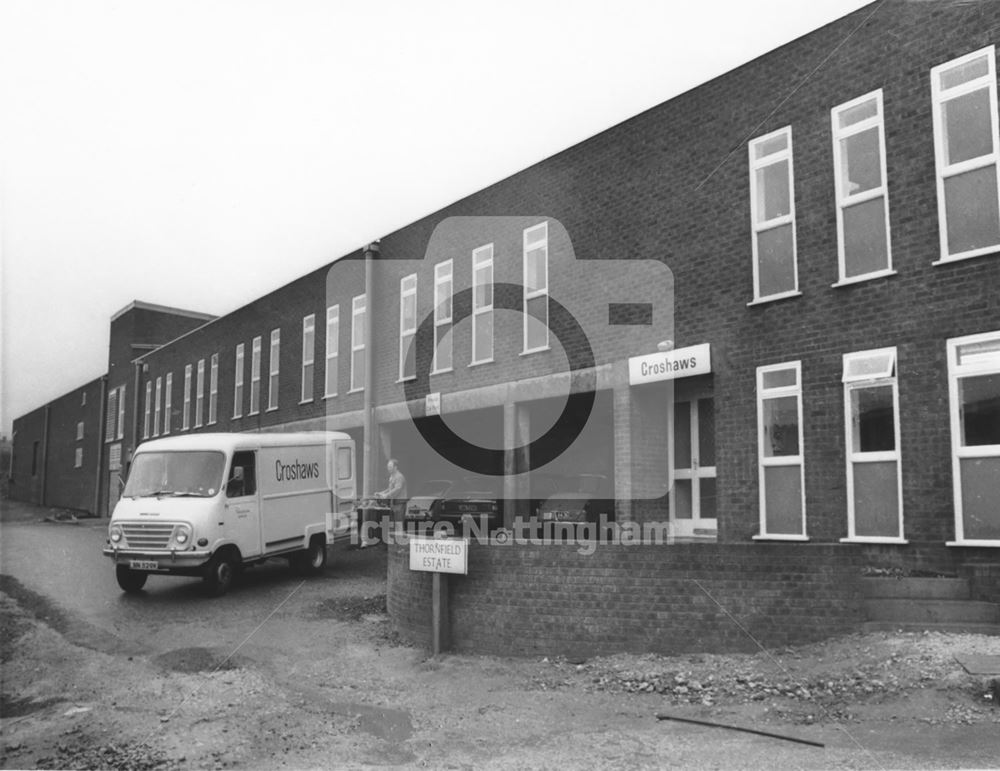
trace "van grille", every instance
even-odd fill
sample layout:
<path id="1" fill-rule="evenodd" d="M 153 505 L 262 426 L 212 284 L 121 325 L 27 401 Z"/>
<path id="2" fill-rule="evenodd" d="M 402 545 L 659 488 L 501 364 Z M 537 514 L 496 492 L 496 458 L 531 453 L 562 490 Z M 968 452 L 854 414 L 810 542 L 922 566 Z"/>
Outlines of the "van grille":
<path id="1" fill-rule="evenodd" d="M 134 523 L 122 525 L 125 540 L 129 548 L 148 549 L 166 549 L 175 525 L 163 523 Z"/>

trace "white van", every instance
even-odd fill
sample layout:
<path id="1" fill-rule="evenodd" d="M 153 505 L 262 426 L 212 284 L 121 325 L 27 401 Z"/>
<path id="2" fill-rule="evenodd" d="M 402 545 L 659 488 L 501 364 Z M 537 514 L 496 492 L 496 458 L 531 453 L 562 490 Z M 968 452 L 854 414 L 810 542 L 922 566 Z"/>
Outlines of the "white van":
<path id="1" fill-rule="evenodd" d="M 211 594 L 224 595 L 240 568 L 273 557 L 283 557 L 303 573 L 319 573 L 325 565 L 327 545 L 350 535 L 354 523 L 355 475 L 355 443 L 347 434 L 334 432 L 304 432 L 296 433 L 207 433 L 158 439 L 143 443 L 135 451 L 122 495 L 112 512 L 104 554 L 113 560 L 119 585 L 129 594 L 140 591 L 151 573 L 204 577 Z"/>

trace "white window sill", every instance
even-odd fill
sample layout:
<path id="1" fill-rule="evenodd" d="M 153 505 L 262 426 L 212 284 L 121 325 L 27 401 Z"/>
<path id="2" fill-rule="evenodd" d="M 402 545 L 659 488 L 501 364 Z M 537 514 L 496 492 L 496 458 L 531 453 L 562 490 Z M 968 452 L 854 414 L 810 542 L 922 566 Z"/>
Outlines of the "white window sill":
<path id="1" fill-rule="evenodd" d="M 415 381 L 417 376 L 413 376 L 404 377 L 396 379 L 396 384 L 403 384 L 409 382 Z M 435 373 L 430 373 L 433 374 Z"/>
<path id="2" fill-rule="evenodd" d="M 795 289 L 794 291 L 786 292 L 762 298 L 759 298 L 747 303 L 747 307 L 752 307 L 778 301 L 785 299 L 802 296 L 801 292 Z"/>
<path id="3" fill-rule="evenodd" d="M 434 370 L 430 372 L 430 376 L 433 376 L 446 374 L 450 374 L 454 372 L 454 368 L 449 368 L 445 369 L 439 370 Z"/>
<path id="4" fill-rule="evenodd" d="M 269 407 L 264 411 L 268 413 L 277 411 L 279 409 L 276 405 L 275 407 Z"/>
<path id="5" fill-rule="evenodd" d="M 488 364 L 495 363 L 495 359 L 491 358 L 479 361 L 473 361 L 467 366 L 470 368 L 477 367 Z"/>
<path id="6" fill-rule="evenodd" d="M 1000 244 L 991 246 L 952 256 L 943 257 L 931 264 L 934 266 L 941 266 L 989 255 L 997 255 L 1000 251 Z"/>
<path id="7" fill-rule="evenodd" d="M 842 279 L 830 286 L 833 288 L 838 288 L 862 283 L 880 278 L 898 275 L 896 271 L 891 269 L 884 270 L 858 276 Z"/>
<path id="8" fill-rule="evenodd" d="M 258 409 L 257 411 L 252 411 L 248 412 L 247 416 L 250 417 L 256 416 L 260 414 Z"/>
<path id="9" fill-rule="evenodd" d="M 358 387 L 360 388 L 355 388 L 349 389 L 348 394 L 360 393 L 364 391 L 364 387 Z"/>
<path id="10" fill-rule="evenodd" d="M 840 543 L 871 544 L 909 544 L 908 540 L 904 538 L 892 537 L 866 537 L 856 536 L 838 539 Z"/>
<path id="11" fill-rule="evenodd" d="M 322 398 L 325 400 L 331 399 L 336 397 L 339 395 L 336 393 L 331 393 L 327 394 L 324 394 Z"/>
<path id="12" fill-rule="evenodd" d="M 771 535 L 756 535 L 752 536 L 752 540 L 757 541 L 778 541 L 801 542 L 805 542 L 809 541 L 809 537 L 804 535 L 782 534 L 775 534 Z"/>
<path id="13" fill-rule="evenodd" d="M 963 540 L 961 541 L 952 541 L 946 542 L 946 546 L 951 547 L 989 547 L 996 548 L 1000 547 L 1000 540 Z"/>
<path id="14" fill-rule="evenodd" d="M 315 399 L 312 398 L 308 399 L 300 400 L 299 405 L 311 404 L 314 400 Z"/>
<path id="15" fill-rule="evenodd" d="M 547 346 L 542 347 L 524 350 L 518 355 L 522 356 L 526 356 L 537 353 L 547 352 L 551 350 L 551 346 L 545 345 Z"/>

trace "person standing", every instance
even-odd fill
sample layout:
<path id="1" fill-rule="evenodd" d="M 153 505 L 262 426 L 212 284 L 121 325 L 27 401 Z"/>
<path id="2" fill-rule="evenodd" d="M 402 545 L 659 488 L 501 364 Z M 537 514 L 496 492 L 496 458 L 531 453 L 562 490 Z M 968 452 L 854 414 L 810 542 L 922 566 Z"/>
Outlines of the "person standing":
<path id="1" fill-rule="evenodd" d="M 389 458 L 387 468 L 389 474 L 388 485 L 386 489 L 375 493 L 377 497 L 387 499 L 397 521 L 401 520 L 403 516 L 403 509 L 408 498 L 405 477 L 399 468 L 396 458 Z"/>

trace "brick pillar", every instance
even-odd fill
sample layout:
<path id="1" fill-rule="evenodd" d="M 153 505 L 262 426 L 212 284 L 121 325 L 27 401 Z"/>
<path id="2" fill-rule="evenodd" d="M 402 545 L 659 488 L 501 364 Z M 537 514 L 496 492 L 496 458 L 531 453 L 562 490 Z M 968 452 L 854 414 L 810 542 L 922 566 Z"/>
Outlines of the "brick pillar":
<path id="1" fill-rule="evenodd" d="M 620 522 L 630 521 L 632 517 L 632 500 L 633 496 L 632 473 L 632 415 L 631 392 L 628 382 L 613 387 L 613 425 L 616 520 Z"/>

